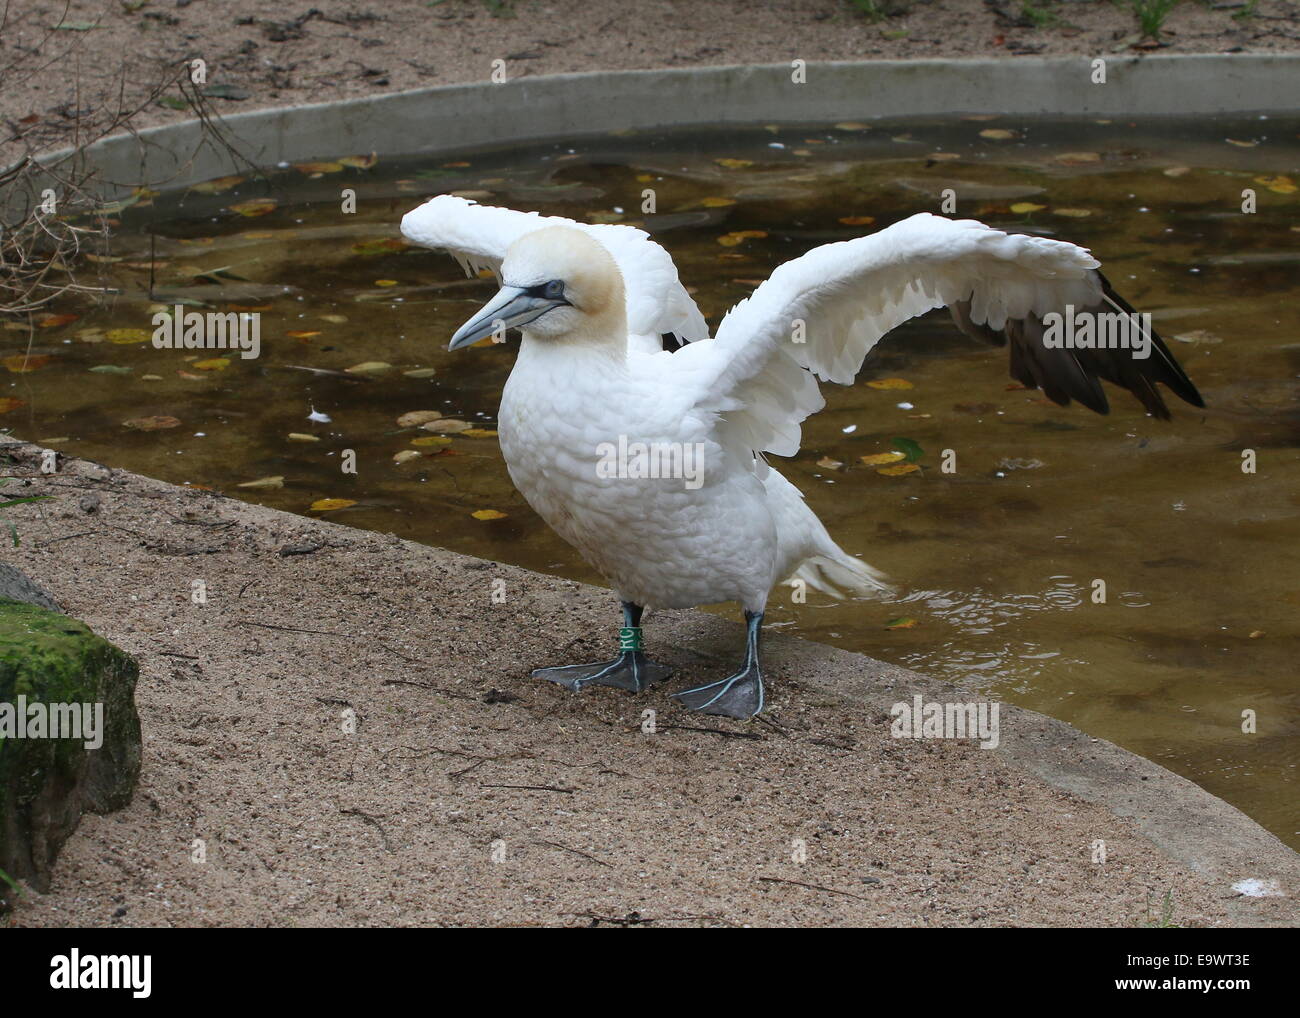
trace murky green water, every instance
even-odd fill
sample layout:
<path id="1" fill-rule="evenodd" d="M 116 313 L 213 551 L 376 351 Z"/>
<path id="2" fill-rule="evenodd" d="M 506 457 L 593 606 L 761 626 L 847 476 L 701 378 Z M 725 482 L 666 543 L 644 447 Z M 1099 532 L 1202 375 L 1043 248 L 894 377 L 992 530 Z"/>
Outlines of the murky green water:
<path id="1" fill-rule="evenodd" d="M 936 207 L 940 188 L 955 188 L 959 215 L 1077 241 L 1101 256 L 1111 280 L 1165 333 L 1208 402 L 1205 412 L 1172 401 L 1173 423 L 1148 420 L 1129 396 L 1111 389 L 1111 416 L 1059 408 L 1010 383 L 1004 353 L 970 345 L 939 315 L 905 326 L 874 354 L 854 388 L 826 387 L 829 408 L 807 423 L 805 451 L 782 465 L 845 548 L 891 573 L 904 591 L 898 602 L 772 604 L 772 625 L 956 680 L 1064 719 L 1163 763 L 1226 798 L 1300 848 L 1296 658 L 1300 658 L 1300 404 L 1297 400 L 1300 209 L 1300 120 L 1041 122 L 1003 118 L 631 135 L 422 161 L 282 170 L 217 193 L 168 194 L 124 211 L 102 275 L 124 292 L 100 311 L 70 303 L 56 311 L 81 317 L 35 331 L 36 371 L 0 374 L 0 424 L 80 455 L 176 482 L 197 483 L 298 513 L 324 497 L 356 500 L 331 519 L 577 578 L 596 578 L 528 509 L 510 484 L 493 437 L 453 435 L 446 446 L 411 445 L 429 433 L 396 426 L 403 412 L 432 409 L 490 431 L 513 348 L 444 352 L 448 336 L 494 289 L 492 282 L 464 279 L 446 256 L 391 244 L 400 215 L 430 194 L 454 190 L 493 203 L 592 220 L 643 222 L 671 252 L 711 323 L 784 259 Z M 262 308 L 262 357 L 209 364 L 210 355 L 156 350 L 125 329 L 150 329 L 151 305 L 198 299 L 218 310 Z M 924 447 L 923 472 L 890 478 L 859 462 L 901 436 Z M 355 377 L 313 374 L 300 367 L 341 371 L 368 362 L 388 364 Z M 177 427 L 140 431 L 121 422 L 176 417 Z M 26 335 L 0 331 L 4 356 L 23 352 Z M 340 213 L 340 188 L 358 191 L 357 214 Z M 279 475 L 283 488 L 239 489 L 237 484 Z M 259 198 L 269 213 L 250 217 L 229 210 Z M 873 389 L 865 381 L 901 377 L 912 388 Z M 1257 213 L 1240 212 L 1243 188 L 1259 192 Z M 957 474 L 939 472 L 942 449 L 956 451 Z M 643 189 L 656 190 L 657 214 L 641 215 Z M 1258 472 L 1242 473 L 1242 449 L 1256 450 Z M 357 451 L 357 475 L 340 471 L 345 449 Z M 1106 581 L 1107 603 L 1092 604 L 1093 580 Z M 1240 731 L 1246 710 L 1257 714 L 1257 734 Z M 470 514 L 487 508 L 507 515 L 483 521 Z M 399 464 L 392 457 L 411 448 L 423 455 Z"/>

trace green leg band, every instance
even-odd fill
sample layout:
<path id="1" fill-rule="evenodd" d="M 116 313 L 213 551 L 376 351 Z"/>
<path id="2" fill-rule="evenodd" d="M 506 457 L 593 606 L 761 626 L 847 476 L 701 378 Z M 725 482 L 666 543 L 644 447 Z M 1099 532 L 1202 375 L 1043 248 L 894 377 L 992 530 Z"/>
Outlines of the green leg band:
<path id="1" fill-rule="evenodd" d="M 621 627 L 619 631 L 619 652 L 636 652 L 642 650 L 641 627 Z"/>

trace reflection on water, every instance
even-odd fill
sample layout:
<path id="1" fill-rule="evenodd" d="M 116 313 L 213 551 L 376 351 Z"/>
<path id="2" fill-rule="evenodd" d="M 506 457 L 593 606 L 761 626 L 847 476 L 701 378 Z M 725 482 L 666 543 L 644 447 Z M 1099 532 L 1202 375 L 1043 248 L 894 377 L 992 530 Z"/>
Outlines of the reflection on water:
<path id="1" fill-rule="evenodd" d="M 854 388 L 826 387 L 828 408 L 806 424 L 804 451 L 781 464 L 845 548 L 887 571 L 901 590 L 895 601 L 792 604 L 779 590 L 769 615 L 773 626 L 926 671 L 1052 714 L 1158 760 L 1234 803 L 1299 846 L 1296 785 L 1300 498 L 1296 242 L 1300 237 L 1300 122 L 1256 119 L 1050 123 L 1002 118 L 632 135 L 439 159 L 309 167 L 153 199 L 125 211 L 101 271 L 122 293 L 107 308 L 59 307 L 82 317 L 35 330 L 36 371 L 4 374 L 0 423 L 78 455 L 302 513 L 324 497 L 354 501 L 331 519 L 578 578 L 597 579 L 513 492 L 490 430 L 513 352 L 500 348 L 445 353 L 446 338 L 495 288 L 490 281 L 463 279 L 451 259 L 397 242 L 398 218 L 430 193 L 455 190 L 489 202 L 595 221 L 642 222 L 668 247 L 711 323 L 781 262 L 819 243 L 848 238 L 936 206 L 941 188 L 956 190 L 959 213 L 1005 228 L 1067 238 L 1095 249 L 1113 282 L 1156 321 L 1206 398 L 1206 412 L 1171 401 L 1172 423 L 1149 421 L 1129 396 L 1112 390 L 1109 417 L 1057 407 L 1011 383 L 1003 353 L 971 346 L 938 314 L 907 325 L 877 350 Z M 148 329 L 152 306 L 181 300 L 262 315 L 262 356 L 254 361 L 155 350 L 131 330 Z M 859 458 L 890 449 L 894 437 L 910 438 L 925 450 L 920 474 L 883 477 Z M 438 440 L 396 418 L 425 409 L 477 426 Z M 122 421 L 174 416 L 180 426 L 146 431 Z M 26 349 L 25 334 L 0 332 L 5 357 Z M 340 188 L 357 190 L 358 213 L 340 214 Z M 1244 187 L 1259 193 L 1258 213 L 1239 211 Z M 910 389 L 875 389 L 861 382 L 901 377 Z M 1241 472 L 1242 449 L 1256 450 L 1258 472 Z M 339 471 L 346 449 L 357 451 L 358 474 Z M 1259 733 L 1242 734 L 1242 711 L 1255 711 Z M 654 215 L 639 214 L 646 187 L 658 198 Z M 938 471 L 944 449 L 956 454 L 956 474 Z M 236 486 L 279 476 L 283 487 Z"/>

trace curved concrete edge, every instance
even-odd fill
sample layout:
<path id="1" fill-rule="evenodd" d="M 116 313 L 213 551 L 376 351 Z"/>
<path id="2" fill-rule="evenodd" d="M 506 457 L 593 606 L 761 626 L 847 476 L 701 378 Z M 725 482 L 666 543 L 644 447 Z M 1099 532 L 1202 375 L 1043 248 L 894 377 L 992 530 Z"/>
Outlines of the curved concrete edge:
<path id="1" fill-rule="evenodd" d="M 888 117 L 974 113 L 1075 116 L 1199 115 L 1295 110 L 1300 83 L 1300 54 L 1213 54 L 1145 57 L 1083 55 L 1073 58 L 1015 58 L 807 63 L 805 83 L 795 83 L 790 64 L 588 72 L 444 86 L 302 106 L 252 111 L 218 119 L 244 157 L 258 167 L 366 152 L 426 154 L 558 137 L 569 138 L 615 131 L 732 123 L 861 121 Z M 205 137 L 195 120 L 102 139 L 78 157 L 98 172 L 108 198 L 119 197 L 137 186 L 178 187 L 247 169 Z M 1092 82 L 1093 59 L 1106 60 L 1106 83 Z M 48 162 L 71 155 L 66 150 L 46 157 Z"/>
<path id="2" fill-rule="evenodd" d="M 1222 883 L 1225 899 L 1235 895 L 1231 885 L 1248 878 L 1274 882 L 1293 904 L 1300 887 L 1300 855 L 1233 805 L 1156 763 L 1037 711 L 1000 703 L 1001 742 L 993 751 L 1050 785 L 1133 821 L 1141 833 L 1170 857 Z M 990 699 L 927 676 L 861 655 L 791 637 L 766 638 L 769 647 L 779 641 L 783 664 L 800 675 L 800 684 L 889 713 L 890 706 L 919 694 L 927 702 L 977 702 Z M 1236 896 L 1229 908 L 1240 926 L 1261 925 L 1255 899 Z M 1300 921 L 1300 910 L 1292 908 L 1292 922 Z"/>

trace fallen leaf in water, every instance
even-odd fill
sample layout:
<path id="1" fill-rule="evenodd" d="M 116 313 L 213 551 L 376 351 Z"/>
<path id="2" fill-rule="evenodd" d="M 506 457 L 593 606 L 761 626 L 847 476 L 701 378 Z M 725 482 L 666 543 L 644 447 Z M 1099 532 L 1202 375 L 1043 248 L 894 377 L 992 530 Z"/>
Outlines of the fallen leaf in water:
<path id="1" fill-rule="evenodd" d="M 892 439 L 891 444 L 903 454 L 908 462 L 915 462 L 921 459 L 925 453 L 922 448 L 915 440 L 904 437 L 896 437 Z"/>
<path id="2" fill-rule="evenodd" d="M 80 317 L 77 314 L 69 313 L 63 314 L 54 314 L 48 315 L 38 320 L 37 325 L 41 329 L 61 327 L 75 321 Z"/>
<path id="3" fill-rule="evenodd" d="M 192 185 L 190 189 L 203 194 L 217 194 L 227 191 L 243 182 L 246 178 L 240 175 L 232 175 L 215 178 Z"/>
<path id="4" fill-rule="evenodd" d="M 344 166 L 359 169 L 369 169 L 377 165 L 378 159 L 377 153 L 373 151 L 368 155 L 349 156 L 340 158 L 338 162 Z"/>
<path id="5" fill-rule="evenodd" d="M 1010 130 L 1001 128 L 989 128 L 979 132 L 980 137 L 990 140 L 1007 140 L 1016 138 L 1016 133 Z"/>
<path id="6" fill-rule="evenodd" d="M 914 618 L 908 617 L 900 617 L 890 621 L 885 624 L 884 628 L 888 630 L 906 629 L 915 627 L 918 623 Z"/>
<path id="7" fill-rule="evenodd" d="M 767 236 L 766 231 L 756 230 L 743 230 L 741 231 L 734 231 L 717 238 L 717 242 L 721 245 L 729 247 L 737 246 L 747 239 L 754 238 L 763 238 Z"/>
<path id="8" fill-rule="evenodd" d="M 193 362 L 192 367 L 198 370 L 207 371 L 222 371 L 229 367 L 231 359 L 223 357 L 218 357 Z"/>
<path id="9" fill-rule="evenodd" d="M 498 437 L 497 430 L 472 427 L 459 432 L 463 437 L 476 438 Z"/>
<path id="10" fill-rule="evenodd" d="M 403 376 L 414 379 L 426 379 L 435 377 L 436 373 L 436 369 L 432 368 L 421 368 L 404 371 Z"/>
<path id="11" fill-rule="evenodd" d="M 905 459 L 906 457 L 904 453 L 900 451 L 885 452 L 860 456 L 859 459 L 863 464 L 870 466 L 877 466 L 896 463 Z"/>
<path id="12" fill-rule="evenodd" d="M 419 459 L 422 455 L 418 450 L 412 449 L 405 449 L 394 454 L 392 458 L 393 462 L 399 465 L 414 459 Z"/>
<path id="13" fill-rule="evenodd" d="M 305 174 L 314 175 L 340 172 L 344 167 L 344 163 L 337 161 L 323 161 L 319 162 L 306 162 L 293 164 L 293 168 Z"/>
<path id="14" fill-rule="evenodd" d="M 367 361 L 344 369 L 347 373 L 361 375 L 382 373 L 391 369 L 392 365 L 386 362 L 376 361 Z"/>
<path id="15" fill-rule="evenodd" d="M 897 465 L 878 467 L 876 473 L 886 476 L 900 476 L 914 472 L 919 471 L 920 467 L 914 463 L 901 463 Z"/>
<path id="16" fill-rule="evenodd" d="M 904 379 L 896 378 L 890 378 L 871 380 L 866 383 L 870 388 L 881 390 L 903 390 L 914 389 L 914 384 Z"/>
<path id="17" fill-rule="evenodd" d="M 471 430 L 474 426 L 466 421 L 454 419 L 443 419 L 428 422 L 422 425 L 420 429 L 437 434 L 459 433 Z"/>
<path id="18" fill-rule="evenodd" d="M 1052 214 L 1072 218 L 1082 218 L 1090 216 L 1093 214 L 1091 210 L 1078 208 L 1052 208 Z"/>
<path id="19" fill-rule="evenodd" d="M 0 397 L 0 414 L 11 412 L 24 404 L 24 401 L 13 397 Z"/>
<path id="20" fill-rule="evenodd" d="M 333 511 L 353 506 L 357 504 L 356 500 L 340 498 L 324 498 L 314 502 L 309 506 L 309 511 Z"/>
<path id="21" fill-rule="evenodd" d="M 180 425 L 181 421 L 174 417 L 160 415 L 133 419 L 122 422 L 123 426 L 134 430 L 151 431 L 173 428 Z"/>
<path id="22" fill-rule="evenodd" d="M 411 245 L 400 238 L 391 237 L 361 242 L 352 245 L 351 250 L 354 254 L 365 255 L 375 255 L 405 250 Z"/>
<path id="23" fill-rule="evenodd" d="M 135 344 L 149 341 L 152 335 L 147 330 L 136 328 L 116 328 L 108 330 L 104 335 L 110 343 L 121 345 Z"/>
<path id="24" fill-rule="evenodd" d="M 385 288 L 392 287 L 399 285 L 398 280 L 386 279 L 378 279 L 374 281 L 374 285 L 376 286 Z"/>
<path id="25" fill-rule="evenodd" d="M 317 316 L 322 320 L 330 323 L 337 324 L 347 323 L 348 319 L 346 316 L 339 314 L 324 314 Z"/>
<path id="26" fill-rule="evenodd" d="M 1292 194 L 1300 190 L 1290 178 L 1285 176 L 1268 177 L 1263 176 L 1254 178 L 1255 182 L 1264 186 L 1270 191 L 1280 194 Z"/>
<path id="27" fill-rule="evenodd" d="M 1243 148 L 1250 148 L 1257 147 L 1259 142 L 1255 140 L 1239 140 L 1230 138 L 1226 138 L 1225 141 L 1229 144 Z"/>
<path id="28" fill-rule="evenodd" d="M 249 201 L 231 205 L 228 210 L 242 216 L 251 218 L 262 216 L 274 211 L 277 207 L 277 203 L 271 198 L 257 198 Z M 211 238 L 194 240 L 194 243 L 212 243 Z"/>
<path id="29" fill-rule="evenodd" d="M 204 378 L 204 376 L 187 371 L 183 369 L 178 369 L 176 374 L 183 379 L 190 380 L 200 380 Z"/>
<path id="30" fill-rule="evenodd" d="M 440 420 L 443 416 L 441 412 L 430 410 L 406 412 L 397 418 L 396 422 L 399 427 L 417 427 L 431 421 Z"/>
<path id="31" fill-rule="evenodd" d="M 957 161 L 963 158 L 960 153 L 952 152 L 934 152 L 925 157 L 928 160 L 934 162 L 953 161 Z"/>
<path id="32" fill-rule="evenodd" d="M 1046 208 L 1046 206 L 1029 202 L 1018 202 L 1010 205 L 1010 211 L 1017 214 L 1025 214 L 1040 211 Z"/>
<path id="33" fill-rule="evenodd" d="M 471 514 L 473 518 L 483 521 L 488 521 L 506 518 L 507 514 L 494 510 L 487 509 L 475 511 Z"/>
<path id="34" fill-rule="evenodd" d="M 285 333 L 286 337 L 302 340 L 308 339 L 322 334 L 320 330 L 290 330 Z"/>
<path id="35" fill-rule="evenodd" d="M 238 484 L 237 487 L 247 489 L 276 489 L 284 487 L 284 479 L 283 475 L 273 475 Z"/>
<path id="36" fill-rule="evenodd" d="M 319 442 L 320 438 L 315 435 L 304 433 L 289 433 L 287 436 L 288 440 L 302 442 Z"/>
<path id="37" fill-rule="evenodd" d="M 90 252 L 85 252 L 84 257 L 93 263 L 102 264 L 112 264 L 121 262 L 125 259 L 121 256 L 112 256 L 100 255 Z"/>
<path id="38" fill-rule="evenodd" d="M 451 444 L 451 439 L 444 436 L 438 436 L 430 435 L 412 439 L 410 445 L 421 447 L 443 447 Z"/>
<path id="39" fill-rule="evenodd" d="M 454 161 L 442 164 L 442 167 L 450 169 L 459 168 L 469 168 L 472 164 L 468 161 Z"/>
<path id="40" fill-rule="evenodd" d="M 50 355 L 30 355 L 20 354 L 6 357 L 0 362 L 10 373 L 29 373 L 37 370 L 42 367 L 52 359 Z"/>
<path id="41" fill-rule="evenodd" d="M 1067 152 L 1056 155 L 1053 160 L 1063 165 L 1072 166 L 1094 164 L 1101 161 L 1101 155 L 1096 152 Z"/>
<path id="42" fill-rule="evenodd" d="M 754 165 L 752 160 L 724 157 L 722 158 L 717 158 L 713 161 L 722 167 L 730 169 L 741 169 L 750 167 Z"/>
<path id="43" fill-rule="evenodd" d="M 731 206 L 736 204 L 736 200 L 731 198 L 716 196 L 710 196 L 702 199 L 698 204 L 705 208 L 718 208 Z"/>
<path id="44" fill-rule="evenodd" d="M 1174 178 L 1183 176 L 1190 172 L 1192 168 L 1185 166 L 1174 166 L 1163 169 L 1163 175 Z"/>
<path id="45" fill-rule="evenodd" d="M 864 216 L 848 216 L 839 218 L 838 223 L 849 226 L 863 226 L 873 224 L 876 220 L 874 216 L 862 215 Z"/>
<path id="46" fill-rule="evenodd" d="M 105 334 L 101 327 L 80 329 L 76 334 L 78 341 L 85 343 L 100 343 L 105 341 Z"/>
<path id="47" fill-rule="evenodd" d="M 1249 635 L 1248 639 L 1257 639 L 1262 637 L 1265 635 L 1265 631 L 1259 630 L 1253 630 Z"/>
<path id="48" fill-rule="evenodd" d="M 90 367 L 88 370 L 91 372 L 105 374 L 126 375 L 131 374 L 133 369 L 128 366 L 109 364 L 103 364 Z"/>
<path id="49" fill-rule="evenodd" d="M 152 374 L 146 374 L 141 376 L 141 381 L 163 381 L 163 376 Z"/>
<path id="50" fill-rule="evenodd" d="M 823 457 L 816 461 L 816 465 L 824 469 L 833 470 L 838 470 L 844 467 L 844 462 L 836 460 L 829 457 Z"/>
<path id="51" fill-rule="evenodd" d="M 870 129 L 869 125 L 859 122 L 839 122 L 832 125 L 836 130 L 847 131 L 861 131 Z"/>

